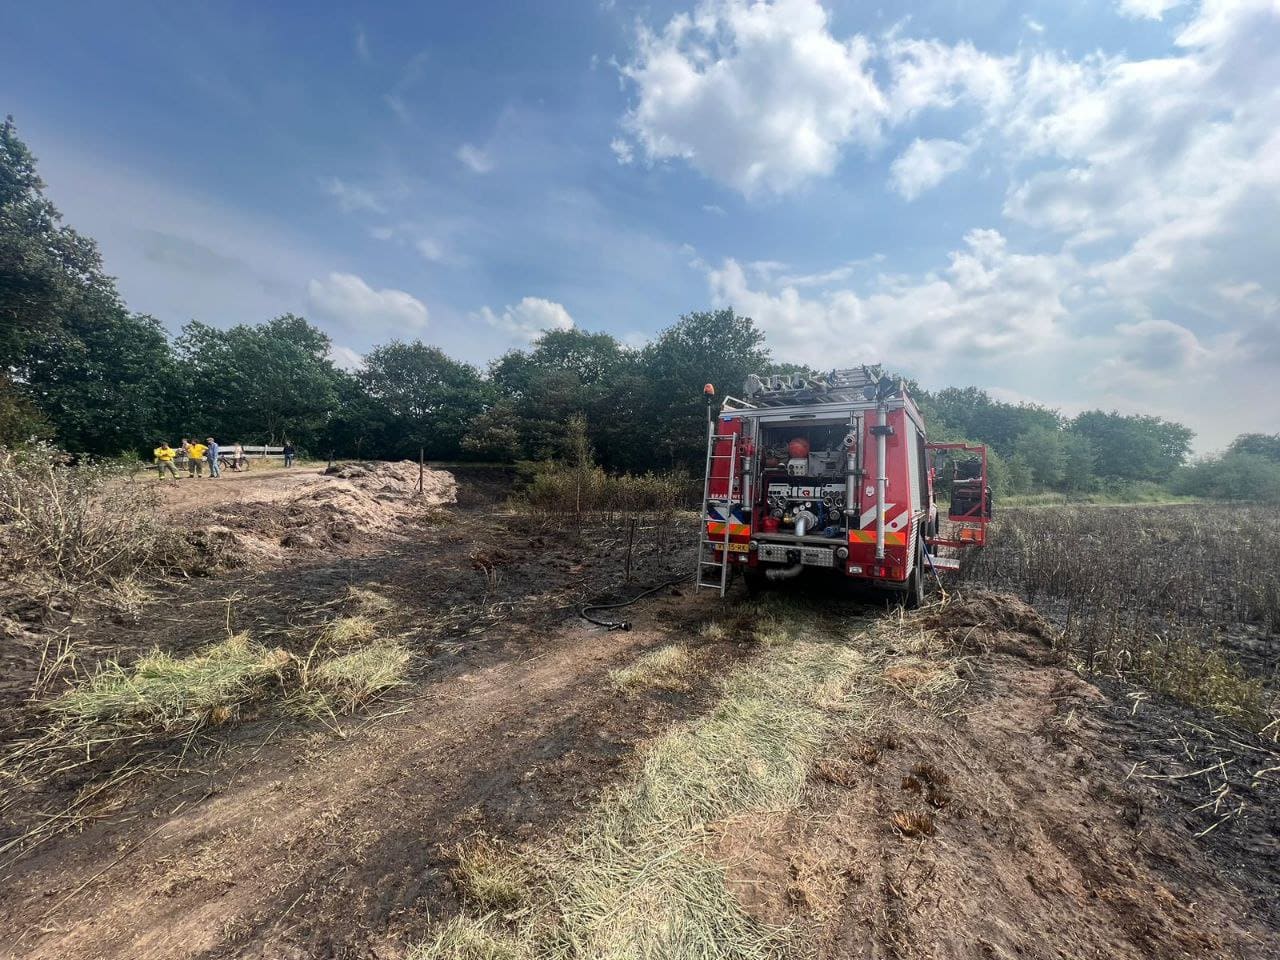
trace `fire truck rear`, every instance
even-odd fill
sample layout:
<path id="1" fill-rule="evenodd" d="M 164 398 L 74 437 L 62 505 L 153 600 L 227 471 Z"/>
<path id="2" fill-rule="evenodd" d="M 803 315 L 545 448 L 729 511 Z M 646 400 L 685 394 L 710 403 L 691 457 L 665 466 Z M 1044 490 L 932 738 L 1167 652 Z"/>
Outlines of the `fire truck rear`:
<path id="1" fill-rule="evenodd" d="M 808 569 L 824 569 L 895 593 L 909 607 L 923 602 L 926 574 L 958 566 L 955 551 L 983 544 L 991 510 L 985 447 L 927 442 L 924 420 L 902 381 L 885 376 L 878 367 L 862 367 L 813 376 L 750 376 L 739 399 L 726 396 L 718 411 L 714 409 L 714 389 L 708 384 L 708 438 L 704 496 L 705 517 L 700 547 L 698 586 L 725 592 L 736 571 L 746 578 L 748 588 L 798 576 Z M 944 536 L 934 501 L 935 456 L 952 465 L 951 502 Z"/>

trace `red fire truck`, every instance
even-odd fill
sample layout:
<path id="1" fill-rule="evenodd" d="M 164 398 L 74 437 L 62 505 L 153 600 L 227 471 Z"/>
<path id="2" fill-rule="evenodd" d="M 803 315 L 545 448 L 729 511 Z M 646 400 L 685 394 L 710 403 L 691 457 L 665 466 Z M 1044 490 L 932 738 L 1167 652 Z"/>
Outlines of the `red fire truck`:
<path id="1" fill-rule="evenodd" d="M 750 376 L 739 399 L 728 397 L 714 411 L 714 389 L 708 384 L 708 429 L 704 500 L 705 515 L 699 552 L 698 589 L 716 589 L 723 597 L 736 570 L 752 590 L 768 581 L 788 580 L 810 569 L 823 569 L 895 593 L 908 607 L 921 603 L 930 570 L 956 569 L 958 550 L 983 545 L 991 511 L 985 447 L 927 442 L 924 420 L 902 381 L 884 375 L 879 368 L 866 366 L 818 375 Z M 950 505 L 944 529 L 934 501 L 934 483 L 942 463 L 950 467 Z"/>

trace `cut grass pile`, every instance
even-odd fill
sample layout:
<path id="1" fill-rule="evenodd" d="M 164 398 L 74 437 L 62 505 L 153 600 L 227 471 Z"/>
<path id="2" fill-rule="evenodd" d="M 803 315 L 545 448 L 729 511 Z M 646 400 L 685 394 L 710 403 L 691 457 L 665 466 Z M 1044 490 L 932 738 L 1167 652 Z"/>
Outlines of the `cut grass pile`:
<path id="1" fill-rule="evenodd" d="M 362 614 L 340 617 L 328 622 L 322 630 L 321 642 L 335 649 L 344 649 L 360 644 L 372 642 L 378 634 L 378 626 L 372 618 Z"/>
<path id="2" fill-rule="evenodd" d="M 244 632 L 213 645 L 198 655 L 180 658 L 155 650 L 128 667 L 110 660 L 81 685 L 51 702 L 50 711 L 77 726 L 119 726 L 171 732 L 197 729 L 208 723 L 226 722 L 247 702 L 261 696 L 266 688 L 281 681 L 292 657 L 283 650 L 266 648 L 252 641 Z"/>
<path id="3" fill-rule="evenodd" d="M 623 690 L 634 690 L 653 688 L 685 693 L 692 688 L 695 674 L 702 659 L 700 653 L 680 644 L 670 644 L 642 654 L 633 664 L 610 672 L 610 679 L 614 685 Z"/>
<path id="4" fill-rule="evenodd" d="M 879 675 L 878 659 L 844 641 L 796 640 L 784 617 L 774 621 L 777 631 L 760 639 L 768 641 L 768 658 L 728 679 L 719 702 L 704 718 L 671 732 L 649 746 L 638 774 L 606 795 L 571 840 L 531 855 L 531 903 L 512 924 L 493 912 L 479 919 L 463 918 L 441 928 L 434 940 L 420 946 L 414 960 L 481 957 L 564 958 L 738 958 L 756 960 L 786 956 L 788 936 L 785 930 L 768 928 L 746 914 L 726 885 L 724 869 L 706 853 L 714 822 L 756 811 L 784 809 L 798 803 L 808 772 L 835 731 L 863 720 L 864 696 Z"/>
<path id="5" fill-rule="evenodd" d="M 396 611 L 396 605 L 392 600 L 374 590 L 353 585 L 348 588 L 346 599 L 348 604 L 355 610 L 358 615 L 375 620 L 390 616 Z"/>
<path id="6" fill-rule="evenodd" d="M 339 709 L 349 711 L 367 703 L 386 690 L 402 684 L 411 658 L 410 652 L 401 643 L 379 642 L 367 647 L 326 660 L 310 672 L 310 681 L 314 688 L 335 702 Z"/>
<path id="7" fill-rule="evenodd" d="M 509 911 L 519 906 L 529 898 L 532 879 L 530 872 L 519 853 L 499 841 L 484 837 L 479 837 L 459 847 L 457 853 L 458 863 L 453 872 L 453 878 L 463 894 L 481 907 L 497 911 Z"/>
<path id="8" fill-rule="evenodd" d="M 461 914 L 441 926 L 433 939 L 412 947 L 405 960 L 529 960 L 528 946 L 510 934 L 492 927 L 490 916 L 474 919 Z"/>
<path id="9" fill-rule="evenodd" d="M 79 733 L 107 728 L 135 733 L 184 734 L 210 724 L 225 723 L 239 716 L 247 703 L 272 697 L 280 702 L 323 712 L 350 712 L 403 682 L 412 656 L 402 643 L 379 639 L 380 623 L 363 613 L 336 618 L 324 626 L 312 652 L 322 649 L 329 655 L 313 665 L 311 656 L 304 663 L 282 648 L 269 649 L 253 641 L 247 633 L 237 633 L 191 656 L 179 657 L 155 649 L 129 666 L 110 660 L 80 684 L 48 704 L 50 712 L 62 723 L 62 731 L 76 741 Z M 374 610 L 384 598 L 374 592 L 353 588 L 350 595 L 365 610 Z"/>

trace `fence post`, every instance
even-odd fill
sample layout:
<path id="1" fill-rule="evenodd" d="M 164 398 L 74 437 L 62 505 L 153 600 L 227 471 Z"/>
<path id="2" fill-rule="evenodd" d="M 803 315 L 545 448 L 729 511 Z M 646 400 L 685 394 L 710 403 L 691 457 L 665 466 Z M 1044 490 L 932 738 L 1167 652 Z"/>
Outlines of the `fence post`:
<path id="1" fill-rule="evenodd" d="M 631 579 L 632 553 L 637 519 L 633 516 L 629 519 L 628 534 L 628 540 L 625 561 L 624 578 L 624 582 L 629 583 Z"/>
<path id="2" fill-rule="evenodd" d="M 424 448 L 420 446 L 419 463 L 419 474 L 417 488 L 418 495 L 422 495 L 424 490 Z"/>

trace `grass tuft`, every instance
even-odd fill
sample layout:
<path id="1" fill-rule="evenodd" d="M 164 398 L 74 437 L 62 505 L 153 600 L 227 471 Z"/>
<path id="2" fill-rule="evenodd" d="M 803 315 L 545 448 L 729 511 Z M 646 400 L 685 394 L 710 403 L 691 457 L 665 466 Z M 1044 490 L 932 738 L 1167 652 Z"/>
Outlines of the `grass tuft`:
<path id="1" fill-rule="evenodd" d="M 646 688 L 654 688 L 678 692 L 686 692 L 692 689 L 694 676 L 702 659 L 701 654 L 683 645 L 672 644 L 644 653 L 630 666 L 609 672 L 614 685 L 623 690 L 636 690 Z"/>
<path id="2" fill-rule="evenodd" d="M 910 838 L 932 836 L 935 832 L 935 825 L 933 819 L 929 814 L 920 812 L 907 812 L 897 811 L 891 818 L 891 825 L 896 832 L 904 837 Z"/>
<path id="3" fill-rule="evenodd" d="M 379 643 L 324 661 L 310 673 L 310 680 L 315 689 L 337 702 L 339 709 L 350 711 L 368 702 L 386 690 L 402 684 L 411 658 L 409 650 L 399 643 Z"/>
<path id="4" fill-rule="evenodd" d="M 81 726 L 112 725 L 170 731 L 197 728 L 209 722 L 226 722 L 243 704 L 259 696 L 268 683 L 277 679 L 291 658 L 284 650 L 269 650 L 240 633 L 210 647 L 200 654 L 179 659 L 158 650 L 147 654 L 129 668 L 110 660 L 84 683 L 50 703 L 51 712 Z"/>
<path id="5" fill-rule="evenodd" d="M 323 628 L 321 640 L 333 648 L 338 650 L 370 642 L 376 638 L 378 626 L 370 617 L 361 614 L 357 615 L 340 617 L 328 622 Z"/>
<path id="6" fill-rule="evenodd" d="M 457 848 L 457 866 L 453 872 L 453 879 L 463 894 L 484 908 L 499 911 L 508 911 L 519 906 L 529 898 L 531 876 L 520 854 L 501 842 L 485 837 L 479 837 Z"/>
<path id="7" fill-rule="evenodd" d="M 487 917 L 475 919 L 464 916 L 457 916 L 441 927 L 433 939 L 416 946 L 409 951 L 405 960 L 527 960 L 531 955 L 521 941 L 502 931 L 493 929 Z"/>
<path id="8" fill-rule="evenodd" d="M 347 603 L 355 610 L 358 615 L 375 620 L 392 614 L 397 610 L 395 602 L 374 590 L 353 585 L 349 587 L 345 598 Z"/>

